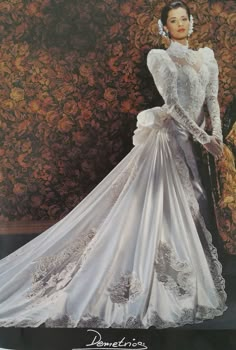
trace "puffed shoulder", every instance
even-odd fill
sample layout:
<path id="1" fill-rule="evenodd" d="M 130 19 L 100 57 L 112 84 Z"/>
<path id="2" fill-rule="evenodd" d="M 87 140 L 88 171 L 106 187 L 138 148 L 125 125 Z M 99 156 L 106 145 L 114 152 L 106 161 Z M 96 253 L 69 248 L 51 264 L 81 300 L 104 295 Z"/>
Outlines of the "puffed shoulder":
<path id="1" fill-rule="evenodd" d="M 162 55 L 166 55 L 166 53 L 167 55 L 166 50 L 160 49 L 152 49 L 148 52 L 148 56 L 156 54 L 155 55 L 157 54 L 158 56 Z"/>
<path id="2" fill-rule="evenodd" d="M 215 57 L 214 52 L 211 48 L 207 47 L 203 47 L 205 48 L 200 48 L 199 51 L 202 52 L 204 58 L 208 61 L 215 61 Z"/>
<path id="3" fill-rule="evenodd" d="M 160 61 L 164 58 L 169 58 L 169 56 L 166 51 L 167 50 L 159 49 L 152 49 L 148 52 L 147 59 L 148 60 L 155 58 L 156 60 L 160 60 Z"/>
<path id="4" fill-rule="evenodd" d="M 203 59 L 205 63 L 208 67 L 209 70 L 211 74 L 213 74 L 217 76 L 219 73 L 218 64 L 215 58 L 214 52 L 211 48 L 207 47 L 205 47 L 201 49 L 198 50 L 202 52 L 203 58 Z"/>
<path id="5" fill-rule="evenodd" d="M 173 63 L 173 62 L 166 51 L 167 50 L 159 49 L 152 49 L 148 52 L 147 59 L 147 65 L 150 71 L 152 71 L 154 67 L 157 69 L 159 68 L 168 67 L 168 70 L 172 70 L 175 71 L 176 69 L 174 64 Z"/>

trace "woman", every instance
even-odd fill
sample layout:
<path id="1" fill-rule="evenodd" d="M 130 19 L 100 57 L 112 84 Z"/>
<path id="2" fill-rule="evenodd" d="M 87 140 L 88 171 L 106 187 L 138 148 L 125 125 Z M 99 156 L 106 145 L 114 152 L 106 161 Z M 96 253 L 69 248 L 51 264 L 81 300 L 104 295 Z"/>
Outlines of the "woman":
<path id="1" fill-rule="evenodd" d="M 153 49 L 148 53 L 147 64 L 159 91 L 165 100 L 165 105 L 140 112 L 134 138 L 135 146 L 125 158 L 75 209 L 62 220 L 26 245 L 1 261 L 0 268 L 0 321 L 2 326 L 25 326 L 36 327 L 44 324 L 48 327 L 108 327 L 145 328 L 152 326 L 163 328 L 195 323 L 221 315 L 226 308 L 225 303 L 226 297 L 221 269 L 216 250 L 211 241 L 211 235 L 203 218 L 206 206 L 206 197 L 200 180 L 192 147 L 192 138 L 199 142 L 217 159 L 222 154 L 222 138 L 217 98 L 218 70 L 213 51 L 207 47 L 194 52 L 188 47 L 187 38 L 192 29 L 192 18 L 186 5 L 180 1 L 164 6 L 159 24 L 161 33 L 170 36 L 170 47 L 166 50 Z M 205 99 L 209 108 L 213 129 L 212 137 L 203 130 L 204 121 L 203 106 Z"/>

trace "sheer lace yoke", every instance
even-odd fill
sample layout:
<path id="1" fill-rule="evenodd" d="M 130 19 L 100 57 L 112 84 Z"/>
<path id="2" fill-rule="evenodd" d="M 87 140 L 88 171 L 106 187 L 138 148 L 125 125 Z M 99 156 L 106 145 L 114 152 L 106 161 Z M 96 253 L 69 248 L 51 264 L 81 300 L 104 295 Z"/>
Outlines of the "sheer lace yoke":
<path id="1" fill-rule="evenodd" d="M 188 47 L 183 45 L 176 42 L 172 42 L 167 51 L 168 54 L 177 67 L 190 67 L 196 71 L 198 74 L 204 65 L 204 61 L 203 56 L 201 51 L 196 51 L 189 49 L 188 48 Z"/>

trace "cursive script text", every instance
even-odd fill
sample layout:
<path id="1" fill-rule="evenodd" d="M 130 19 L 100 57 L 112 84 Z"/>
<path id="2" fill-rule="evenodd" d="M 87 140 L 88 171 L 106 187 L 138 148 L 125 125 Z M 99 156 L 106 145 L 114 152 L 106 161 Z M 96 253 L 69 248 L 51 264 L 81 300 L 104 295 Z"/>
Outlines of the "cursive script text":
<path id="1" fill-rule="evenodd" d="M 124 337 L 120 340 L 113 342 L 109 342 L 105 341 L 102 339 L 102 335 L 97 331 L 95 330 L 90 329 L 86 330 L 89 332 L 93 332 L 95 334 L 93 339 L 91 343 L 90 344 L 86 344 L 86 347 L 90 349 L 95 349 L 100 348 L 108 350 L 109 349 L 120 349 L 127 350 L 131 349 L 144 350 L 148 349 L 146 345 L 144 343 L 133 338 L 132 341 L 126 341 L 126 338 Z"/>

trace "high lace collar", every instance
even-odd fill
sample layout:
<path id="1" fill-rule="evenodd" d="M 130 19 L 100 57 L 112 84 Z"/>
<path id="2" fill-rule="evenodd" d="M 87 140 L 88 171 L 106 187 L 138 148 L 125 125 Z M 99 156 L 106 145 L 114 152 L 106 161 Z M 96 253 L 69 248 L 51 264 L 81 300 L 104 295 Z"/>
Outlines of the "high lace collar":
<path id="1" fill-rule="evenodd" d="M 187 52 L 189 52 L 190 48 L 189 50 L 188 42 L 186 45 L 184 45 L 176 41 L 171 41 L 170 45 L 167 50 L 174 53 L 175 52 L 179 54 L 183 54 Z"/>
<path id="2" fill-rule="evenodd" d="M 189 48 L 188 43 L 187 44 L 187 45 L 180 44 L 180 43 L 175 41 L 171 41 L 171 42 L 167 50 L 166 50 L 169 55 L 173 58 L 175 57 L 177 59 L 173 60 L 180 65 L 183 65 L 188 64 L 194 67 L 197 71 L 199 70 L 202 63 L 202 58 L 200 54 L 199 56 L 199 51 L 195 51 Z"/>

